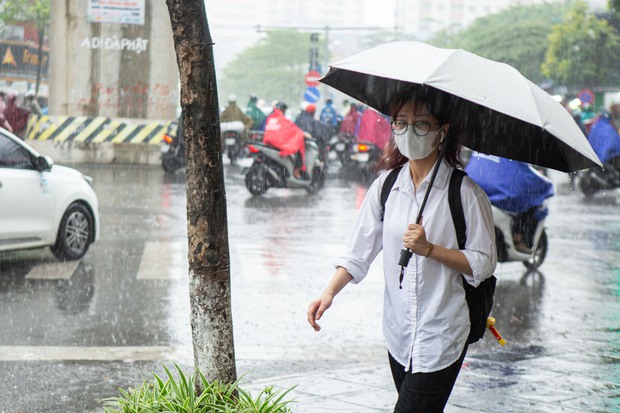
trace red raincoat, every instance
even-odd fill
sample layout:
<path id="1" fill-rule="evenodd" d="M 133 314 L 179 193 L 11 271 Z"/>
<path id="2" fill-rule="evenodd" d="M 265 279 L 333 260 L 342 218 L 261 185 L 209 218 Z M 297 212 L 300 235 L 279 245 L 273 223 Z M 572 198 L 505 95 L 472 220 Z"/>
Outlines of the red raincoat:
<path id="1" fill-rule="evenodd" d="M 4 115 L 7 121 L 13 129 L 13 133 L 19 137 L 22 137 L 22 133 L 25 131 L 30 113 L 28 110 L 17 106 L 16 102 L 16 98 L 13 94 L 13 96 L 9 96 L 6 107 L 4 111 Z"/>
<path id="2" fill-rule="evenodd" d="M 391 126 L 387 119 L 373 109 L 369 108 L 364 111 L 361 120 L 358 136 L 358 142 L 368 142 L 375 145 L 383 151 L 391 136 Z"/>
<path id="3" fill-rule="evenodd" d="M 304 134 L 302 130 L 292 122 L 286 118 L 282 112 L 278 109 L 274 109 L 273 113 L 267 117 L 265 125 L 265 131 L 263 139 L 264 144 L 268 144 L 280 149 L 280 156 L 289 156 L 299 152 L 302 160 L 302 170 L 305 170 L 305 149 Z"/>
<path id="4" fill-rule="evenodd" d="M 340 132 L 348 133 L 357 136 L 359 129 L 360 122 L 361 118 L 361 114 L 358 110 L 357 107 L 352 105 L 348 114 L 344 118 L 341 124 Z"/>

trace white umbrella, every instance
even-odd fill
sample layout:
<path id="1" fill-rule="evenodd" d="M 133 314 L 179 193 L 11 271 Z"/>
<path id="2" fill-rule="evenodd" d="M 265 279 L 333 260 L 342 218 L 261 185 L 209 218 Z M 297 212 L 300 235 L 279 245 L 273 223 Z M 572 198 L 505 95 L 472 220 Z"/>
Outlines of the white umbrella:
<path id="1" fill-rule="evenodd" d="M 509 65 L 493 61 L 463 50 L 437 48 L 424 43 L 409 41 L 400 41 L 381 45 L 346 58 L 330 66 L 330 70 L 320 81 L 384 113 L 389 115 L 388 104 L 396 94 L 415 85 L 425 85 L 450 94 L 460 114 L 458 118 L 464 131 L 461 139 L 463 144 L 477 151 L 518 160 L 567 172 L 602 165 L 589 143 L 567 110 L 547 93 L 530 81 Z"/>

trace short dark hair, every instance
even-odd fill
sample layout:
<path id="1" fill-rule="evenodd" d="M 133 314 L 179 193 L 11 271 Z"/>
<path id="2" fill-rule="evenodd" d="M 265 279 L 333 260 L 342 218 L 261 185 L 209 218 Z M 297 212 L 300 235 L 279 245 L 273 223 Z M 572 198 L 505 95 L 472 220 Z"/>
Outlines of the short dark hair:
<path id="1" fill-rule="evenodd" d="M 448 132 L 442 144 L 442 148 L 446 161 L 451 165 L 455 167 L 462 167 L 463 164 L 460 158 L 461 146 L 459 140 L 460 130 L 455 121 L 455 116 L 459 111 L 458 109 L 459 101 L 451 95 L 427 86 L 414 86 L 394 96 L 389 105 L 390 111 L 390 115 L 394 120 L 402 107 L 408 102 L 412 102 L 415 104 L 424 104 L 430 113 L 442 124 L 451 124 Z M 376 168 L 389 170 L 394 168 L 407 162 L 408 158 L 401 154 L 392 137 L 387 144 L 382 157 Z"/>

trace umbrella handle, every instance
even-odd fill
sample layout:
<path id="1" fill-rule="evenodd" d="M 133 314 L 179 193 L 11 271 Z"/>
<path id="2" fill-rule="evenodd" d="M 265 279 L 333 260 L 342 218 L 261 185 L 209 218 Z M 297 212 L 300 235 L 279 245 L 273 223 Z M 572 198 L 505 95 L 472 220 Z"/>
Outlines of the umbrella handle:
<path id="1" fill-rule="evenodd" d="M 416 224 L 420 224 L 422 221 L 422 215 L 436 176 L 439 168 L 444 156 L 444 151 L 440 150 L 438 156 L 436 163 L 432 172 L 431 178 L 416 220 Z M 409 261 L 413 254 L 413 252 L 406 248 L 402 248 L 398 264 L 401 268 L 400 277 L 400 288 L 402 288 L 402 282 L 404 275 L 404 268 L 408 266 Z"/>
<path id="2" fill-rule="evenodd" d="M 413 254 L 413 253 L 410 249 L 404 248 L 401 251 L 399 260 L 398 265 L 402 267 L 406 267 L 407 266 L 409 261 Z"/>

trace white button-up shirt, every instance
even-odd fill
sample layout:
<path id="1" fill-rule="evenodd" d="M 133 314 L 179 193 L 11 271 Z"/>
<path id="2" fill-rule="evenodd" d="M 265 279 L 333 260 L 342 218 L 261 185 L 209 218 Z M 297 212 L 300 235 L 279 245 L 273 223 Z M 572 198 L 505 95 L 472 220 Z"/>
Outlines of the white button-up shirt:
<path id="1" fill-rule="evenodd" d="M 433 372 L 448 367 L 458 359 L 466 343 L 470 328 L 469 315 L 461 273 L 431 258 L 425 258 L 414 253 L 405 271 L 402 289 L 399 289 L 400 267 L 398 263 L 405 231 L 410 223 L 414 223 L 430 181 L 430 173 L 415 190 L 408 165 L 404 166 L 396 179 L 386 203 L 384 221 L 381 221 L 381 190 L 388 173 L 382 174 L 370 187 L 357 217 L 344 254 L 336 260 L 335 265 L 344 268 L 352 275 L 354 284 L 363 281 L 374 258 L 383 249 L 385 285 L 383 319 L 383 330 L 388 349 L 395 360 L 413 372 Z M 460 188 L 466 226 L 467 242 L 464 252 L 474 275 L 465 275 L 466 281 L 475 286 L 493 274 L 496 264 L 495 234 L 490 202 L 483 190 L 469 177 L 465 177 Z M 442 161 L 423 213 L 422 224 L 429 242 L 451 249 L 459 249 L 448 200 L 448 187 L 453 167 Z"/>

